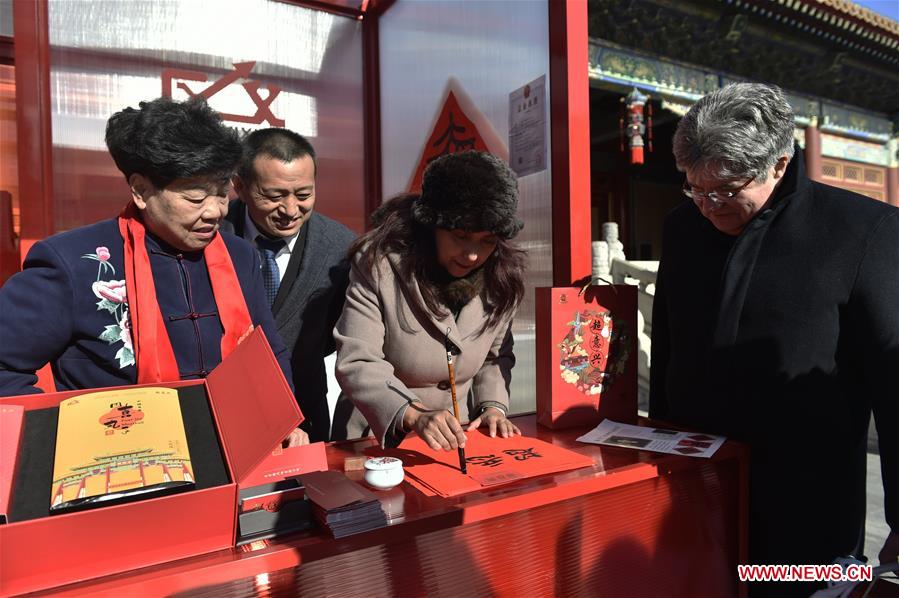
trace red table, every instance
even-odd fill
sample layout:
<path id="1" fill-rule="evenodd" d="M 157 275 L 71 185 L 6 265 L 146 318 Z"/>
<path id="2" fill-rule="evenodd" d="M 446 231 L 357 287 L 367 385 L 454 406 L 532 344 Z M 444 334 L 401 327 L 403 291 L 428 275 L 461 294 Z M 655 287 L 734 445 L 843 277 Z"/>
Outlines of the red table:
<path id="1" fill-rule="evenodd" d="M 746 561 L 747 450 L 737 443 L 726 442 L 710 460 L 575 443 L 585 429 L 553 431 L 536 426 L 533 415 L 515 418 L 523 433 L 592 456 L 595 466 L 527 480 L 455 498 L 427 497 L 405 484 L 381 494 L 388 510 L 405 514 L 386 528 L 335 541 L 317 530 L 63 587 L 67 595 L 106 593 L 117 595 L 268 595 L 284 593 L 299 595 L 382 596 L 394 595 L 431 596 L 487 595 L 528 596 L 552 595 L 653 596 L 744 595 L 736 579 L 736 563 Z M 345 457 L 360 454 L 375 443 L 372 438 L 329 445 L 328 456 L 331 469 L 342 469 Z M 350 478 L 360 480 L 363 472 L 348 472 Z"/>

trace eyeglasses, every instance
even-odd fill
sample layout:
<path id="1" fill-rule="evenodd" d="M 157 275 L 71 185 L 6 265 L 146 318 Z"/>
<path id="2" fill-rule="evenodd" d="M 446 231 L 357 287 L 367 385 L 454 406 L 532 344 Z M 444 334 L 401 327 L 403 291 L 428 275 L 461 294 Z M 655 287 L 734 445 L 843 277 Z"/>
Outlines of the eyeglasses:
<path id="1" fill-rule="evenodd" d="M 713 205 L 718 205 L 733 199 L 737 196 L 750 184 L 755 180 L 755 175 L 738 188 L 733 190 L 715 190 L 706 194 L 695 191 L 693 187 L 685 179 L 682 189 L 684 194 L 696 202 L 707 199 L 711 201 Z"/>

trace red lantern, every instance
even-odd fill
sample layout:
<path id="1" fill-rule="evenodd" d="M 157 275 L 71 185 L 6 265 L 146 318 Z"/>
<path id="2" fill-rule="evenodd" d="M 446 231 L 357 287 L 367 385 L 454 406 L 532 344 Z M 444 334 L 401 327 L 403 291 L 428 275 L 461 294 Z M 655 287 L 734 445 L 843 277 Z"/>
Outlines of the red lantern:
<path id="1" fill-rule="evenodd" d="M 648 151 L 652 152 L 652 108 L 649 102 L 649 96 L 634 88 L 631 93 L 621 100 L 624 105 L 624 114 L 620 120 L 621 142 L 621 150 L 624 151 L 624 137 L 627 137 L 631 156 L 631 164 L 644 164 L 644 134 L 648 135 L 647 140 Z M 648 116 L 647 125 L 644 125 L 644 109 L 647 105 Z"/>

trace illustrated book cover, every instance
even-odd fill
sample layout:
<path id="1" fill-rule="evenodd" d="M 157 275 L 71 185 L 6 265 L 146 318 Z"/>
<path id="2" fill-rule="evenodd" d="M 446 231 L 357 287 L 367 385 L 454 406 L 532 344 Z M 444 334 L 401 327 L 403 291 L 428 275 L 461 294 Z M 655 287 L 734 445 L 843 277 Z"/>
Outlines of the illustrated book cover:
<path id="1" fill-rule="evenodd" d="M 174 389 L 158 387 L 143 387 L 123 390 L 90 393 L 71 398 L 60 404 L 51 496 L 51 512 L 59 512 L 184 490 L 193 487 L 194 479 L 178 394 Z"/>

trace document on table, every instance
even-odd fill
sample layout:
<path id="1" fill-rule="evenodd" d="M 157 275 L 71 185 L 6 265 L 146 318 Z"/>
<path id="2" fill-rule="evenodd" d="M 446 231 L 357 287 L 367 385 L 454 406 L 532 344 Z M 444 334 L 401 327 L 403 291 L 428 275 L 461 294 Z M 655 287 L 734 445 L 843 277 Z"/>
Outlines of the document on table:
<path id="1" fill-rule="evenodd" d="M 707 458 L 713 455 L 726 439 L 725 437 L 708 434 L 670 430 L 666 429 L 623 424 L 606 419 L 591 431 L 577 439 L 580 442 L 646 450 L 657 452 Z"/>

